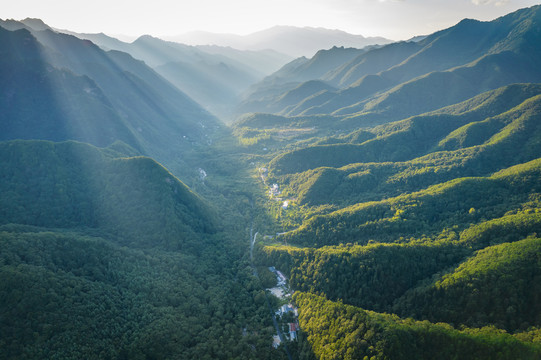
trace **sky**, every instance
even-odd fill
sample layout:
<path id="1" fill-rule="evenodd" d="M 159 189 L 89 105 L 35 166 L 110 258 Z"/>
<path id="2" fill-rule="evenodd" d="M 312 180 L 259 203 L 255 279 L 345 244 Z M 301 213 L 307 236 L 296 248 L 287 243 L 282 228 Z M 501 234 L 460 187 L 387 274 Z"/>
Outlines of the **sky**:
<path id="1" fill-rule="evenodd" d="M 172 36 L 198 30 L 220 33 L 248 34 L 278 25 L 305 26 L 338 29 L 365 36 L 381 36 L 394 40 L 404 40 L 416 35 L 423 35 L 452 26 L 464 18 L 490 20 L 524 7 L 540 4 L 540 0 L 533 1 L 529 0 L 151 0 L 3 0 L 0 9 L 0 18 L 21 20 L 28 17 L 39 18 L 52 27 L 83 33 L 95 33 L 102 32 L 114 36 L 126 35 L 133 38 L 146 34 L 157 36 Z"/>

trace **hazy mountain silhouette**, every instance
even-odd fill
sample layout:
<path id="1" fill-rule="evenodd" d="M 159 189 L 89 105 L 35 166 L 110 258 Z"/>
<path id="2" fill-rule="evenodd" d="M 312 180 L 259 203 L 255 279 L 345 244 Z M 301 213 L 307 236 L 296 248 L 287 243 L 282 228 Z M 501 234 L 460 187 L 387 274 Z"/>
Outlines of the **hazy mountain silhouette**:
<path id="1" fill-rule="evenodd" d="M 339 30 L 332 30 L 323 28 L 284 26 L 276 26 L 271 28 L 243 36 L 230 34 L 218 34 L 207 32 L 194 32 L 167 38 L 167 39 L 194 45 L 215 45 L 228 46 L 243 50 L 258 50 L 271 49 L 296 57 L 306 56 L 311 57 L 319 50 L 324 49 L 328 49 L 334 46 L 339 46 L 361 48 L 368 45 L 379 44 L 386 44 L 392 41 L 381 37 L 365 37 L 361 35 L 355 35 Z"/>
<path id="2" fill-rule="evenodd" d="M 232 104 L 238 103 L 238 96 L 251 85 L 279 68 L 292 58 L 272 50 L 256 51 L 244 51 L 215 46 L 191 46 L 163 40 L 147 35 L 142 36 L 131 43 L 127 43 L 103 34 L 79 34 L 63 30 L 63 32 L 72 34 L 77 37 L 90 40 L 106 50 L 116 50 L 128 53 L 137 59 L 142 60 L 173 84 L 211 112 L 223 118 L 228 118 Z"/>
<path id="3" fill-rule="evenodd" d="M 5 29 L 13 31 L 15 30 L 19 30 L 23 28 L 30 30 L 42 31 L 43 30 L 54 30 L 46 24 L 40 19 L 32 18 L 26 18 L 26 19 L 18 21 L 17 20 L 9 19 L 4 20 L 0 19 L 0 25 Z"/>

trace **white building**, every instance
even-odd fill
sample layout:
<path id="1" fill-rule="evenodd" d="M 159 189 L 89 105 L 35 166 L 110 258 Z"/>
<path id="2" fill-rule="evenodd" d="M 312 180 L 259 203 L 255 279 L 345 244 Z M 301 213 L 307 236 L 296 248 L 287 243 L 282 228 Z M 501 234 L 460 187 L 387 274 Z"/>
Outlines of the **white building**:
<path id="1" fill-rule="evenodd" d="M 281 343 L 280 337 L 278 335 L 274 335 L 273 338 L 273 345 L 272 345 L 275 349 L 278 348 Z"/>
<path id="2" fill-rule="evenodd" d="M 276 183 L 272 185 L 269 190 L 269 194 L 272 196 L 276 196 L 280 194 L 278 183 L 277 185 Z"/>

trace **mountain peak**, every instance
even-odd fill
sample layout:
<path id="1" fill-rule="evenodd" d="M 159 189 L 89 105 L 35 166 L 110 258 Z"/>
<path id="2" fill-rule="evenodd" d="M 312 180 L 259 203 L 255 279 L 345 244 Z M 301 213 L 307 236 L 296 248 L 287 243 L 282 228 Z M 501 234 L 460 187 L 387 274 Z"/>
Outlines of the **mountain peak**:
<path id="1" fill-rule="evenodd" d="M 146 34 L 138 37 L 134 42 L 150 41 L 153 40 L 159 40 L 159 39 L 152 36 L 153 35 Z"/>
<path id="2" fill-rule="evenodd" d="M 48 30 L 52 30 L 53 29 L 46 24 L 40 19 L 36 18 L 25 18 L 25 19 L 20 21 L 20 22 L 36 31 Z"/>

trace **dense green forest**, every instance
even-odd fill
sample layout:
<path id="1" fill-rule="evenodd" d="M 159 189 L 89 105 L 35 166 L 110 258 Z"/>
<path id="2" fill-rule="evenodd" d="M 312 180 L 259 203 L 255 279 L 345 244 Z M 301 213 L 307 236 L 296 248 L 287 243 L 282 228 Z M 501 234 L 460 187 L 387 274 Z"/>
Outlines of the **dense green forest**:
<path id="1" fill-rule="evenodd" d="M 223 107 L 257 76 L 254 71 L 237 67 L 249 58 L 261 60 L 261 55 L 227 50 L 236 60 L 197 51 L 146 36 L 113 51 L 45 26 L 33 29 L 32 22 L 0 22 L 0 347 L 0 359 L 536 359 L 541 358 L 541 73 L 538 65 L 541 61 L 541 5 L 485 22 L 467 20 L 419 39 L 357 49 L 335 47 L 295 60 L 247 89 L 241 102 Z M 224 124 L 180 90 L 198 79 L 207 79 L 191 90 L 222 111 L 239 116 L 230 127 Z M 268 289 L 276 286 L 277 276 L 267 268 L 281 270 L 292 298 L 274 296 Z M 274 313 L 289 301 L 298 308 L 298 315 Z M 208 64 L 219 59 L 231 66 L 223 73 Z M 279 326 L 293 332 L 298 320 L 298 333 L 280 337 Z M 182 56 L 189 56 L 191 63 L 181 64 Z M 195 66 L 198 58 L 210 62 Z"/>
<path id="2" fill-rule="evenodd" d="M 415 317 L 427 318 L 432 321 L 443 322 L 479 327 L 491 324 L 508 331 L 525 330 L 532 326 L 541 326 L 539 303 L 541 292 L 539 288 L 539 276 L 540 265 L 539 254 L 540 238 L 529 237 L 514 243 L 508 243 L 487 247 L 462 263 L 455 269 L 424 289 L 423 287 L 414 290 L 398 301 L 394 308 L 395 312 L 402 314 L 415 313 Z"/>
<path id="3" fill-rule="evenodd" d="M 541 346 L 538 342 L 532 343 L 524 339 L 539 338 L 539 330 L 524 334 L 520 333 L 512 335 L 493 327 L 475 329 L 467 328 L 457 330 L 446 324 L 433 324 L 427 321 L 417 321 L 410 319 L 401 319 L 393 315 L 375 313 L 338 302 L 331 302 L 322 297 L 307 293 L 298 293 L 294 296 L 301 310 L 299 318 L 302 328 L 306 331 L 308 340 L 312 345 L 313 353 L 320 359 L 440 359 L 537 359 L 541 354 Z"/>
<path id="4" fill-rule="evenodd" d="M 539 6 L 484 25 L 468 20 L 431 36 L 424 42 L 388 46 L 362 54 L 341 69 L 370 70 L 372 57 L 394 53 L 403 63 L 374 75 L 360 75 L 356 84 L 347 88 L 348 80 L 338 80 L 339 69 L 321 77 L 339 88 L 332 96 L 320 94 L 312 97 L 322 99 L 321 106 L 300 112 L 281 110 L 271 114 L 255 114 L 241 119 L 234 130 L 243 146 L 257 154 L 256 159 L 268 169 L 263 180 L 266 185 L 279 184 L 280 193 L 272 194 L 267 202 L 270 215 L 278 222 L 277 235 L 258 242 L 255 257 L 261 265 L 278 267 L 287 275 L 290 285 L 299 292 L 294 296 L 300 312 L 299 320 L 309 347 L 299 354 L 300 358 L 344 358 L 409 359 L 413 358 L 530 359 L 539 358 L 540 292 L 538 285 L 541 182 L 540 163 L 540 85 L 533 83 L 511 83 L 476 92 L 466 79 L 459 80 L 455 75 L 473 73 L 475 68 L 491 68 L 490 63 L 513 62 L 538 35 L 528 24 L 515 31 L 531 34 L 520 44 L 502 28 L 531 17 L 532 24 L 539 21 Z M 442 73 L 443 66 L 456 65 L 465 58 L 446 58 L 447 63 L 427 64 L 427 58 L 436 59 L 436 51 L 462 48 L 460 41 L 471 29 L 484 27 L 493 27 L 478 49 L 492 47 L 492 55 Z M 344 106 L 354 92 L 368 99 L 344 110 L 328 111 L 332 106 Z M 392 84 L 398 73 L 413 79 L 397 86 Z M 421 65 L 441 67 L 420 77 Z M 268 148 L 267 155 L 256 150 L 262 145 Z M 298 110 L 310 101 L 300 101 Z M 434 85 L 446 83 L 445 90 Z M 288 207 L 281 206 L 283 200 L 288 200 Z M 428 105 L 422 97 L 434 101 Z M 479 71 L 472 79 L 487 72 Z M 431 48 L 422 48 L 431 41 Z"/>
<path id="5" fill-rule="evenodd" d="M 289 273 L 292 286 L 300 290 L 323 294 L 330 299 L 340 299 L 350 304 L 373 310 L 411 316 L 412 312 L 423 318 L 438 322 L 444 321 L 456 324 L 479 325 L 497 324 L 502 328 L 514 330 L 518 328 L 526 329 L 530 326 L 541 326 L 541 321 L 532 313 L 539 314 L 535 301 L 541 294 L 535 285 L 538 263 L 537 258 L 524 254 L 525 248 L 509 248 L 504 257 L 511 262 L 513 256 L 525 262 L 516 264 L 516 273 L 512 272 L 510 263 L 503 263 L 493 254 L 502 246 L 508 246 L 513 243 L 521 244 L 537 240 L 520 240 L 531 234 L 538 234 L 541 229 L 541 217 L 539 212 L 535 213 L 526 212 L 507 216 L 472 226 L 459 233 L 447 229 L 434 238 L 427 237 L 406 239 L 397 244 L 374 243 L 365 246 L 349 244 L 316 248 L 298 248 L 287 246 L 274 246 L 260 247 L 258 257 L 267 264 L 273 264 Z M 433 282 L 440 284 L 440 277 L 447 278 L 463 267 L 470 267 L 470 258 L 476 256 L 477 248 L 488 253 L 483 259 L 493 266 L 507 269 L 505 274 L 496 272 L 486 275 L 484 282 L 472 283 L 471 278 L 479 279 L 481 275 L 477 273 L 468 278 L 462 295 L 449 296 L 448 301 L 455 302 L 459 299 L 468 300 L 469 292 L 474 288 L 477 295 L 485 285 L 494 293 L 488 297 L 486 288 L 479 298 L 490 302 L 486 311 L 473 302 L 470 306 L 470 313 L 465 312 L 465 306 L 441 306 L 443 294 L 441 286 L 437 284 L 437 297 Z M 502 321 L 495 318 L 506 315 L 497 309 L 510 301 L 510 293 L 515 302 L 531 297 L 533 302 L 522 304 L 519 311 L 513 312 L 513 326 L 502 326 Z M 431 290 L 431 300 L 421 301 L 426 288 Z M 433 315 L 436 309 L 447 315 L 446 319 Z M 484 322 L 467 319 L 471 317 L 484 317 Z M 500 291 L 510 291 L 500 296 L 494 296 Z M 523 289 L 514 288 L 522 283 Z"/>
<path id="6" fill-rule="evenodd" d="M 62 358 L 69 359 L 83 356 L 90 359 L 117 358 L 133 359 L 188 358 L 225 359 L 234 357 L 247 358 L 254 356 L 251 345 L 264 350 L 268 345 L 259 344 L 264 338 L 254 333 L 265 330 L 266 308 L 259 308 L 254 299 L 258 289 L 248 269 L 232 267 L 228 264 L 230 254 L 219 244 L 226 239 L 216 239 L 214 246 L 220 250 L 198 257 L 160 250 L 138 250 L 117 245 L 106 238 L 78 232 L 53 230 L 26 226 L 6 225 L 1 228 L 1 273 L 2 321 L 1 358 Z M 242 328 L 248 328 L 250 336 L 241 337 Z M 266 358 L 265 352 L 258 352 L 258 357 Z"/>
<path id="7" fill-rule="evenodd" d="M 254 278 L 245 256 L 245 229 L 235 217 L 224 218 L 217 214 L 216 209 L 189 189 L 167 170 L 150 158 L 126 157 L 121 146 L 102 149 L 78 142 L 53 143 L 48 141 L 18 140 L 0 144 L 2 157 L 0 250 L 1 278 L 1 358 L 124 358 L 128 359 L 203 358 L 280 358 L 281 352 L 268 352 L 273 328 L 258 279 Z"/>
<path id="8" fill-rule="evenodd" d="M 64 228 L 82 227 L 95 228 L 106 231 L 118 237 L 120 242 L 142 247 L 157 246 L 174 249 L 188 246 L 194 242 L 203 241 L 199 236 L 216 232 L 216 221 L 209 206 L 165 169 L 150 158 L 140 157 L 118 157 L 86 144 L 73 142 L 57 143 L 42 141 L 13 141 L 0 144 L 0 151 L 3 155 L 1 162 L 3 170 L 1 177 L 2 197 L 0 214 L 2 224 L 11 223 Z M 171 239 L 177 239 L 177 244 L 170 243 Z"/>

